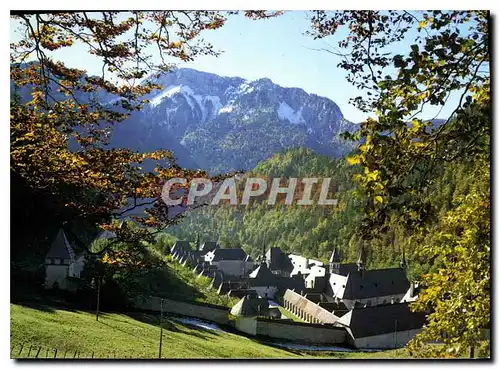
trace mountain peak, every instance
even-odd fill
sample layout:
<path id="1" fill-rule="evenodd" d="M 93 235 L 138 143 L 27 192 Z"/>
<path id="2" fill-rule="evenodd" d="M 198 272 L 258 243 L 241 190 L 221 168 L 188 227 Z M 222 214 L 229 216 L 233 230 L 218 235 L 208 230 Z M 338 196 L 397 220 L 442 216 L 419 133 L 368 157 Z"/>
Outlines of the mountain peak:
<path id="1" fill-rule="evenodd" d="M 144 130 L 134 135 L 146 143 L 154 137 L 157 147 L 163 136 L 178 142 L 183 155 L 187 152 L 199 168 L 208 170 L 214 173 L 227 171 L 231 169 L 246 170 L 254 167 L 257 163 L 282 150 L 295 147 L 304 147 L 309 148 L 321 154 L 334 157 L 342 155 L 351 149 L 353 145 L 340 138 L 339 134 L 354 129 L 354 125 L 344 119 L 339 107 L 329 99 L 308 93 L 302 89 L 282 87 L 274 83 L 268 78 L 262 78 L 252 81 L 238 77 L 223 77 L 218 75 L 189 68 L 176 68 L 169 72 L 161 74 L 156 80 L 163 88 L 151 94 L 149 107 L 138 113 L 140 122 L 135 129 Z"/>

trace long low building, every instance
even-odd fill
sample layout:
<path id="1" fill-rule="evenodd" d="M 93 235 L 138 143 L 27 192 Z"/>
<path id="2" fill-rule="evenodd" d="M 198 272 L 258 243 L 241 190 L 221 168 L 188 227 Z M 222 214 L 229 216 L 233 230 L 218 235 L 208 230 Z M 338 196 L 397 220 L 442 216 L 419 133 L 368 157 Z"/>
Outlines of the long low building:
<path id="1" fill-rule="evenodd" d="M 420 332 L 425 320 L 425 313 L 421 312 L 412 312 L 407 303 L 398 303 L 394 304 L 354 309 L 349 311 L 336 321 L 335 325 L 346 328 L 348 334 L 347 343 L 357 348 L 367 348 L 382 349 L 399 348 L 405 346 L 414 336 Z"/>
<path id="2" fill-rule="evenodd" d="M 340 318 L 331 312 L 316 304 L 305 297 L 290 290 L 287 289 L 283 297 L 283 306 L 290 311 L 305 321 L 311 323 L 333 324 Z"/>

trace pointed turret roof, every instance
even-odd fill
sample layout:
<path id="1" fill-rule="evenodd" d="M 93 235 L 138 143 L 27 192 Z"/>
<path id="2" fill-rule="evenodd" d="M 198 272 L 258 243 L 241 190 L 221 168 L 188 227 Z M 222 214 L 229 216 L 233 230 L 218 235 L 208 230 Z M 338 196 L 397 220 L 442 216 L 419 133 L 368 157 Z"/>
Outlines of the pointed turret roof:
<path id="1" fill-rule="evenodd" d="M 334 248 L 334 249 L 330 258 L 329 262 L 332 263 L 337 263 L 341 261 L 340 256 L 340 254 L 337 248 Z"/>
<path id="2" fill-rule="evenodd" d="M 265 286 L 263 285 L 271 286 L 275 285 L 277 277 L 269 270 L 266 263 L 263 263 L 259 266 L 249 274 L 249 278 L 251 285 L 256 286 Z"/>
<path id="3" fill-rule="evenodd" d="M 69 259 L 73 259 L 75 255 L 73 249 L 68 241 L 64 232 L 62 229 L 60 229 L 53 241 L 50 249 L 45 258 L 54 258 Z"/>

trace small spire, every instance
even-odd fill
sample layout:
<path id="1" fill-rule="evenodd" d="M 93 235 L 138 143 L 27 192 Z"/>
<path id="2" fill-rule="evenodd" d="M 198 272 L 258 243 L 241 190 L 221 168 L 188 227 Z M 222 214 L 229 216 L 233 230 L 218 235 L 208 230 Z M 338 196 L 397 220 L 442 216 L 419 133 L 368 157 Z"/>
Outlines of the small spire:
<path id="1" fill-rule="evenodd" d="M 362 247 L 360 251 L 360 254 L 357 263 L 358 267 L 358 271 L 364 270 L 365 268 L 365 257 L 364 248 Z"/>
<path id="2" fill-rule="evenodd" d="M 340 254 L 337 248 L 335 247 L 330 258 L 329 262 L 332 263 L 336 263 L 340 262 Z"/>
<path id="3" fill-rule="evenodd" d="M 407 265 L 405 257 L 405 251 L 403 247 L 402 253 L 402 257 L 400 263 L 400 267 L 401 269 L 405 269 Z"/>
<path id="4" fill-rule="evenodd" d="M 264 237 L 262 248 L 262 263 L 265 263 L 266 261 L 266 251 L 265 236 Z"/>

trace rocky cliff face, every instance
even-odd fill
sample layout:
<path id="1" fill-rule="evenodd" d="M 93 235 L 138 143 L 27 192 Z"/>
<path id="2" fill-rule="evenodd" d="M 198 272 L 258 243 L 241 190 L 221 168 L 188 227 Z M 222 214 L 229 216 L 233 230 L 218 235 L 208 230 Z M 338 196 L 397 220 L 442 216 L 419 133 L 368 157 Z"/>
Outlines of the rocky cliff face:
<path id="1" fill-rule="evenodd" d="M 251 169 L 259 162 L 269 157 L 274 153 L 290 147 L 307 147 L 319 153 L 334 157 L 343 155 L 352 148 L 351 144 L 342 140 L 338 134 L 355 129 L 355 125 L 344 118 L 338 106 L 329 99 L 308 93 L 298 88 L 285 88 L 277 85 L 267 78 L 251 81 L 236 77 L 230 78 L 184 68 L 161 75 L 156 81 L 164 87 L 149 96 L 150 102 L 144 110 L 133 115 L 128 121 L 121 124 L 114 134 L 114 144 L 140 149 L 172 148 L 181 165 L 200 168 L 216 172 Z"/>

